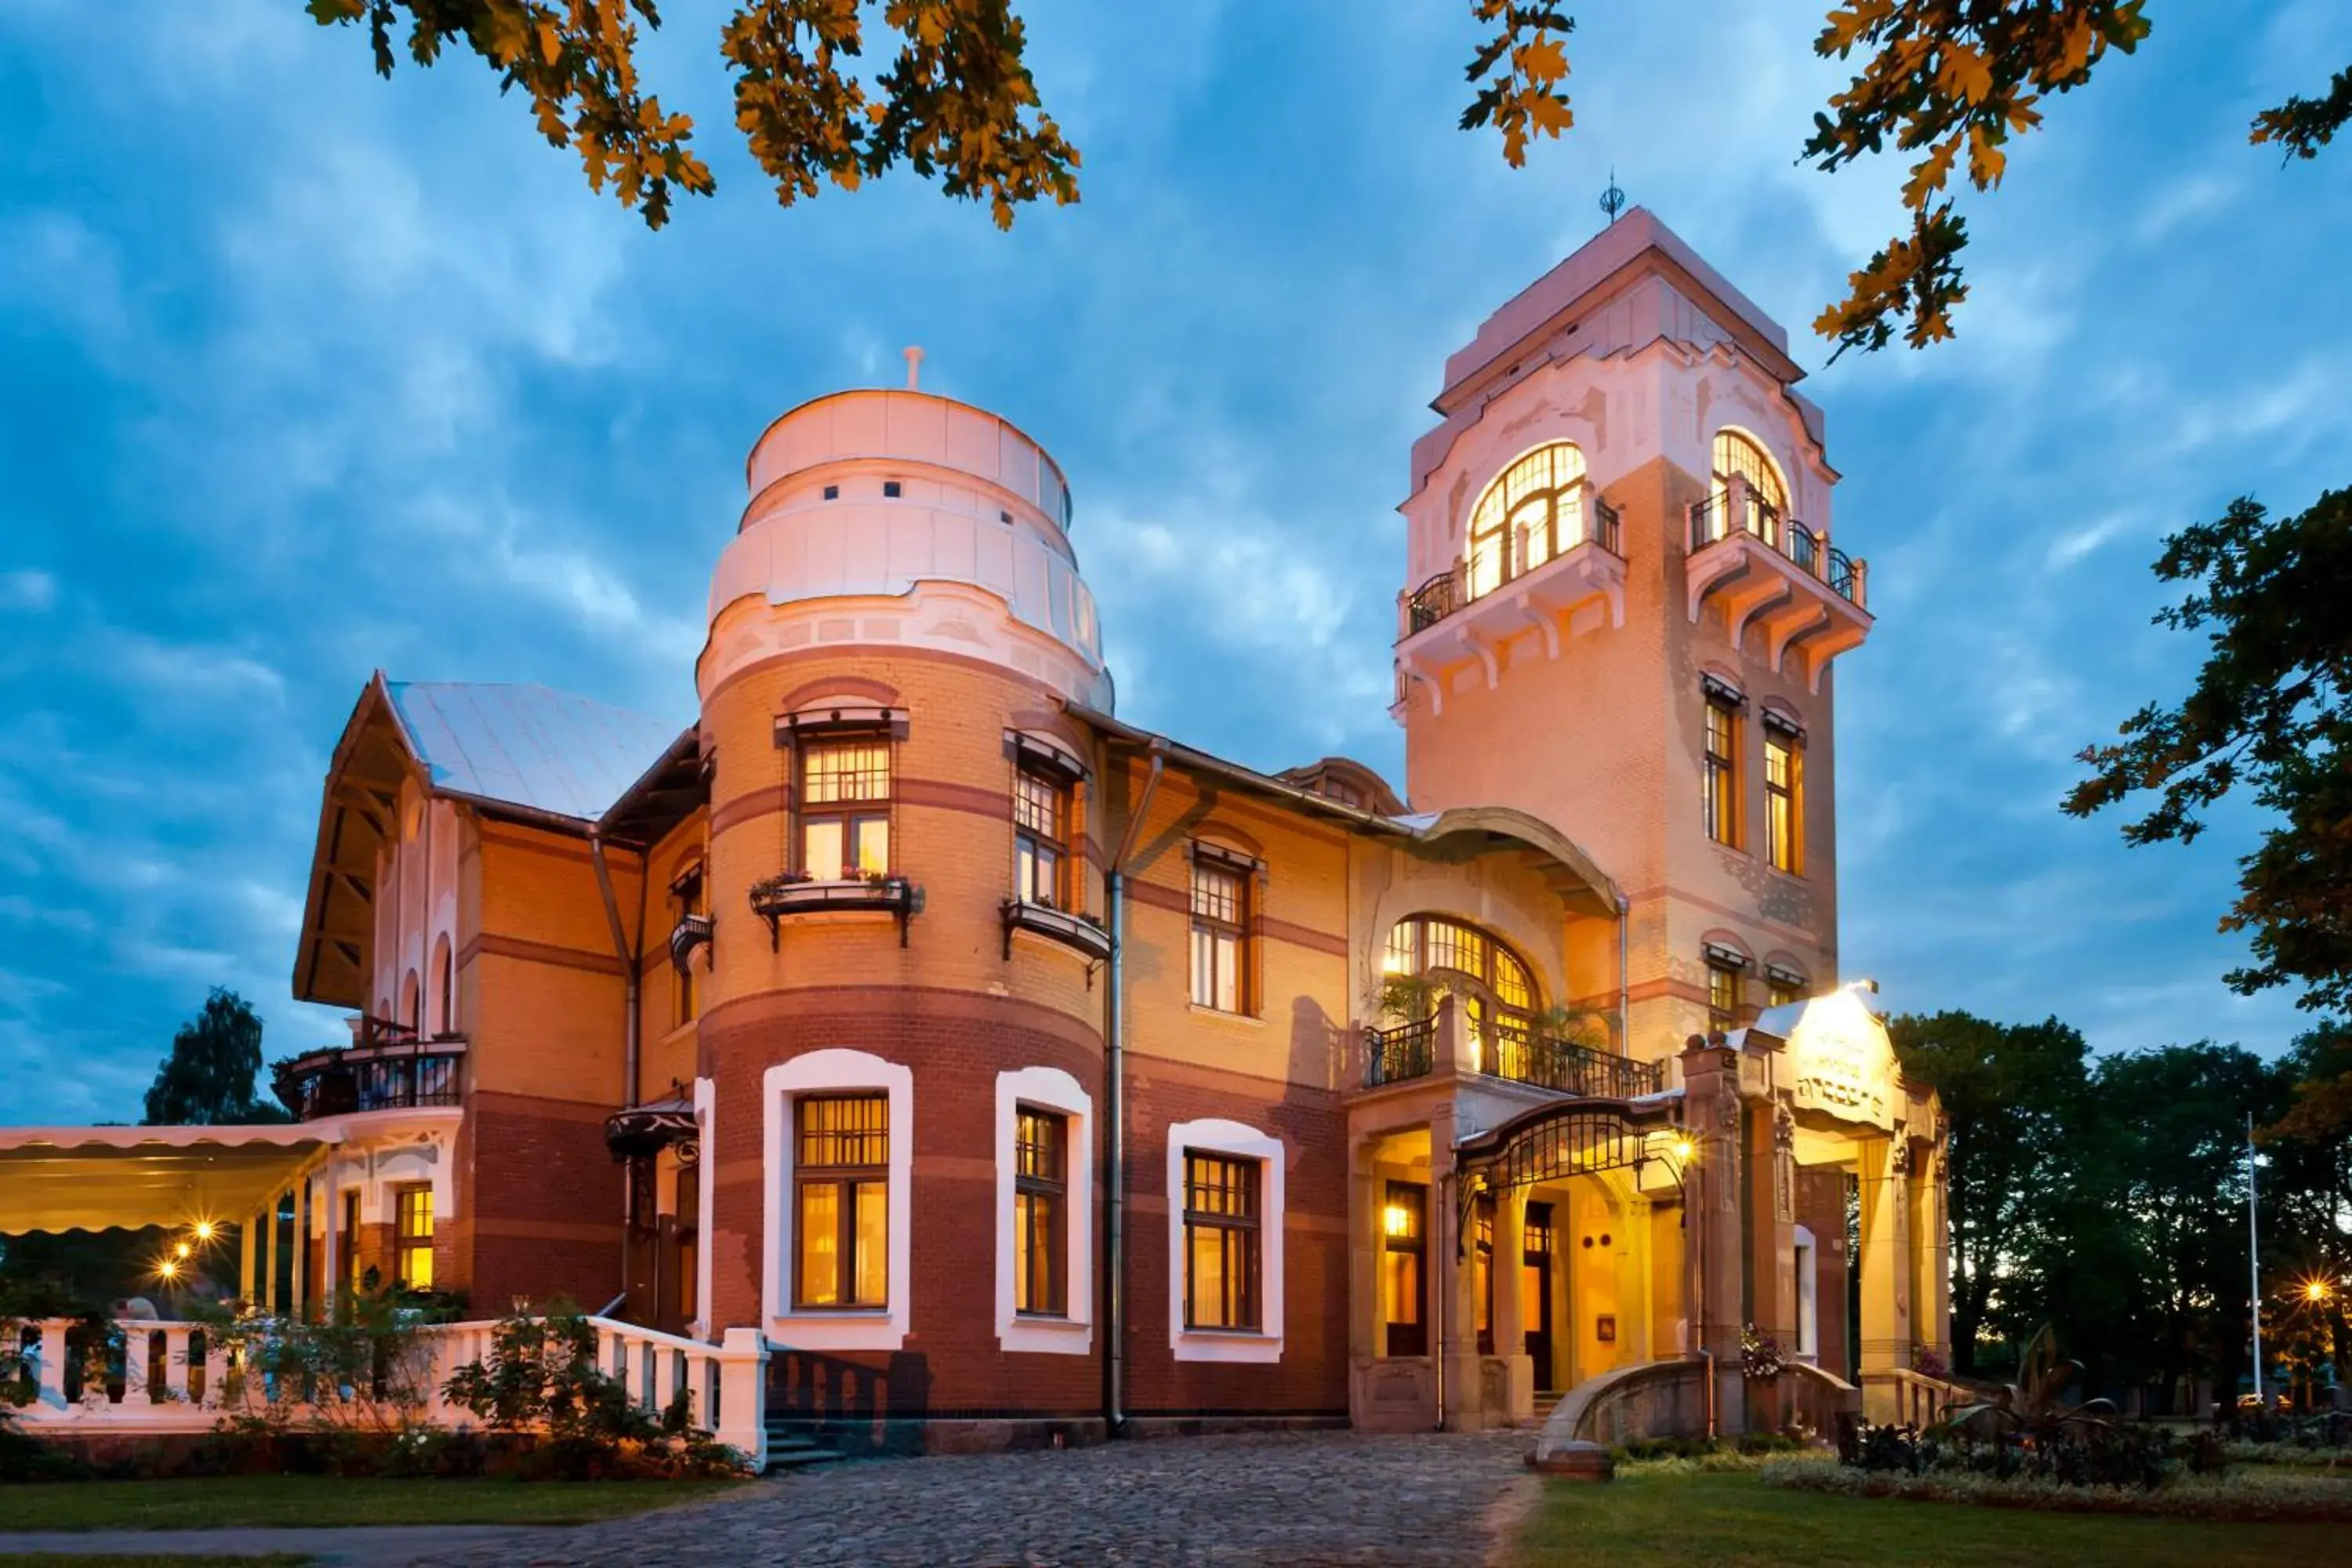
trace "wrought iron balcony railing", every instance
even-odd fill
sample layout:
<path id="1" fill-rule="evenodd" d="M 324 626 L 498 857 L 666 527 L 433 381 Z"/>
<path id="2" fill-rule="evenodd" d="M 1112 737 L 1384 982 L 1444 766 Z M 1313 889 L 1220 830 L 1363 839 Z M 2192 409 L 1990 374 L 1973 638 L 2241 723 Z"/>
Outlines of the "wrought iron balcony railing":
<path id="1" fill-rule="evenodd" d="M 1799 521 L 1782 518 L 1778 509 L 1752 489 L 1737 484 L 1689 508 L 1689 550 L 1693 553 L 1741 533 L 1757 539 L 1810 574 L 1824 582 L 1833 593 L 1860 607 L 1865 607 L 1864 584 L 1866 567 L 1833 545 L 1824 544 L 1819 534 Z"/>
<path id="2" fill-rule="evenodd" d="M 1514 1020 L 1496 1018 L 1482 1025 L 1478 1053 L 1481 1069 L 1494 1076 L 1581 1098 L 1628 1099 L 1658 1092 L 1663 1087 L 1663 1065 L 1642 1062 L 1529 1027 Z"/>
<path id="3" fill-rule="evenodd" d="M 1363 1030 L 1365 1051 L 1364 1087 L 1373 1088 L 1430 1075 L 1434 1068 L 1436 1026 L 1433 1019 L 1421 1019 L 1382 1029 L 1368 1027 Z"/>
<path id="4" fill-rule="evenodd" d="M 1527 538 L 1525 530 L 1501 550 L 1495 582 L 1482 593 L 1471 591 L 1468 563 L 1458 560 L 1446 570 L 1431 577 L 1407 595 L 1400 641 L 1436 625 L 1479 599 L 1589 542 L 1622 560 L 1622 523 L 1618 510 L 1597 496 L 1590 497 L 1591 528 L 1566 525 L 1570 536 L 1559 542 L 1560 548 L 1545 554 L 1541 560 L 1532 559 L 1537 548 L 1549 542 Z"/>
<path id="5" fill-rule="evenodd" d="M 317 1050 L 275 1064 L 272 1085 L 278 1097 L 299 1120 L 382 1110 L 461 1105 L 462 1072 L 468 1042 L 452 1034 L 420 1040 L 412 1026 L 362 1016 L 352 1019 L 354 1045 Z"/>

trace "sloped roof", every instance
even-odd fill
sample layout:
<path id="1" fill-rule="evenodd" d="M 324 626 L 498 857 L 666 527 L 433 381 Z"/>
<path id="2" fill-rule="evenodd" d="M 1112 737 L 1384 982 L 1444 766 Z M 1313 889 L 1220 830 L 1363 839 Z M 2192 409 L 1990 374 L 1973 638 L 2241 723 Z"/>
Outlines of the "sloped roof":
<path id="1" fill-rule="evenodd" d="M 678 740 L 679 725 L 534 684 L 387 681 L 386 689 L 410 744 L 439 789 L 591 822 L 600 817 Z"/>

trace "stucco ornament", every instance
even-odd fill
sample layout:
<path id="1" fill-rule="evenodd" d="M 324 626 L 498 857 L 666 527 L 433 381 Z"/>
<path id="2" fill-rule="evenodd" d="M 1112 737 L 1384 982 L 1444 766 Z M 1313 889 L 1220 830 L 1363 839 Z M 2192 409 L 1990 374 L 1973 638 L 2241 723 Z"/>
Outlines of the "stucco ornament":
<path id="1" fill-rule="evenodd" d="M 1889 1159 L 1889 1170 L 1893 1174 L 1907 1176 L 1912 1169 L 1911 1140 L 1899 1134 L 1894 1141 Z"/>

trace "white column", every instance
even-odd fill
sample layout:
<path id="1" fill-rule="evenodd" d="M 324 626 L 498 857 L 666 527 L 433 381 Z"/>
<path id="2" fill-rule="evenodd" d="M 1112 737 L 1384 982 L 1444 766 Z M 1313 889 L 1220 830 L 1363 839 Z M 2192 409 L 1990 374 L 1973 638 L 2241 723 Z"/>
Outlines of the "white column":
<path id="1" fill-rule="evenodd" d="M 141 1406 L 148 1403 L 148 1373 L 154 1327 L 152 1323 L 133 1322 L 126 1329 L 124 1338 L 124 1387 L 121 1405 L 125 1407 Z M 85 1387 L 91 1382 L 90 1369 L 85 1369 Z"/>
<path id="2" fill-rule="evenodd" d="M 724 1335 L 719 1387 L 719 1406 L 714 1432 L 719 1440 L 744 1452 L 750 1458 L 753 1474 L 764 1470 L 766 1455 L 764 1415 L 764 1370 L 769 1352 L 764 1337 L 757 1328 L 730 1328 Z"/>
<path id="3" fill-rule="evenodd" d="M 61 1320 L 51 1320 L 41 1322 L 38 1355 L 38 1403 L 50 1410 L 62 1410 L 66 1405 L 65 1382 L 67 1364 L 67 1322 Z"/>
<path id="4" fill-rule="evenodd" d="M 166 1328 L 165 1390 L 178 1401 L 186 1401 L 189 1392 L 189 1369 L 190 1329 L 183 1324 Z"/>

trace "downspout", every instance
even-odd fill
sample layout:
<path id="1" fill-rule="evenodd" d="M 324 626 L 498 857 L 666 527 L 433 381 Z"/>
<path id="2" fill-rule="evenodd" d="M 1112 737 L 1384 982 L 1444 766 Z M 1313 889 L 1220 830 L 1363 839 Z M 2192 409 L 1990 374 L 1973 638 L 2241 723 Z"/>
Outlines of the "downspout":
<path id="1" fill-rule="evenodd" d="M 1106 1064 L 1104 1094 L 1107 1133 L 1107 1241 L 1104 1286 L 1107 1352 L 1105 1363 L 1104 1410 L 1108 1436 L 1117 1436 L 1124 1425 L 1125 1253 L 1125 1149 L 1123 1097 L 1125 1016 L 1123 956 L 1127 924 L 1126 868 L 1163 774 L 1166 743 L 1156 737 L 1149 744 L 1150 773 L 1118 847 L 1106 869 L 1107 918 L 1111 936 L 1105 1003 Z"/>
<path id="2" fill-rule="evenodd" d="M 604 840 L 601 828 L 590 829 L 591 856 L 615 953 L 622 969 L 625 998 L 624 1105 L 628 1108 L 638 1103 L 640 1035 L 638 1012 L 639 988 L 638 969 L 622 925 L 604 851 Z"/>
<path id="3" fill-rule="evenodd" d="M 1631 1058 L 1628 955 L 1630 905 L 1626 897 L 1621 893 L 1617 899 L 1618 928 L 1618 1040 L 1621 1056 Z"/>

